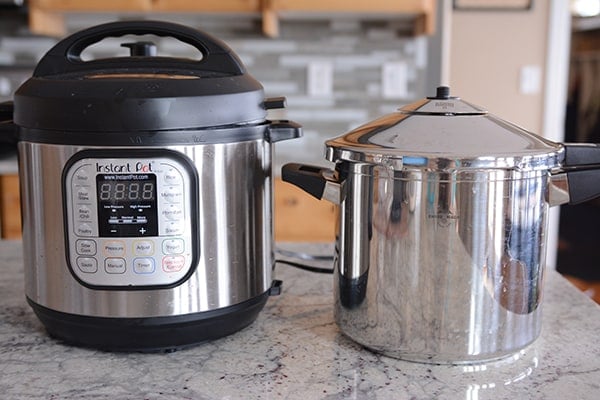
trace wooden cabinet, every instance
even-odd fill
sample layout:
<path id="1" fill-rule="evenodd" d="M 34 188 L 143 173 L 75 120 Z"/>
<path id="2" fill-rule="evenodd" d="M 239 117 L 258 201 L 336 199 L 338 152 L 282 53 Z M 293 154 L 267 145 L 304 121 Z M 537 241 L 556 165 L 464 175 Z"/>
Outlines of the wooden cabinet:
<path id="1" fill-rule="evenodd" d="M 21 236 L 21 217 L 20 206 L 19 183 L 18 175 L 0 175 L 0 238 L 5 239 L 19 239 Z"/>
<path id="2" fill-rule="evenodd" d="M 242 13 L 249 12 L 260 12 L 261 8 L 261 0 L 229 0 L 207 1 L 179 0 L 154 0 L 152 3 L 152 11 L 173 12 L 178 12 L 182 11 L 189 12 L 238 12 Z"/>
<path id="3" fill-rule="evenodd" d="M 377 16 L 384 19 L 411 18 L 414 22 L 413 33 L 418 34 L 433 34 L 436 0 L 327 0 L 233 0 L 205 1 L 183 0 L 88 0 L 84 1 L 70 0 L 29 0 L 29 23 L 31 31 L 35 33 L 56 36 L 64 36 L 66 32 L 64 21 L 64 14 L 77 12 L 82 13 L 106 12 L 119 13 L 149 13 L 153 12 L 170 13 L 186 12 L 209 13 L 245 13 L 262 18 L 263 33 L 271 38 L 279 34 L 279 19 L 288 17 L 317 18 L 329 17 L 342 14 L 346 15 L 353 14 L 360 17 Z"/>
<path id="4" fill-rule="evenodd" d="M 279 179 L 275 179 L 274 186 L 274 225 L 275 241 L 325 242 L 333 242 L 335 238 L 337 207 L 331 203 L 324 200 L 318 200 L 298 188 Z"/>
<path id="5" fill-rule="evenodd" d="M 336 0 L 263 0 L 263 29 L 268 36 L 278 36 L 278 20 L 287 16 L 309 18 L 321 18 L 325 16 L 346 15 L 356 15 L 362 17 L 376 17 L 384 19 L 409 18 L 413 19 L 413 31 L 414 35 L 431 34 L 435 31 L 435 14 L 436 0 Z"/>

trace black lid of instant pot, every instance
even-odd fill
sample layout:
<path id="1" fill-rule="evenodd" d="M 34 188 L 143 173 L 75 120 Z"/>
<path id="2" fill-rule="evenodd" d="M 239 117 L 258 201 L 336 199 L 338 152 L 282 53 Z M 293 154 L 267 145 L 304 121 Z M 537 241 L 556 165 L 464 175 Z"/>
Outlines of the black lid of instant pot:
<path id="1" fill-rule="evenodd" d="M 196 129 L 262 122 L 266 116 L 263 88 L 260 83 L 250 76 L 235 53 L 223 42 L 203 32 L 177 24 L 152 21 L 127 21 L 104 24 L 78 32 L 59 42 L 40 60 L 31 78 L 16 91 L 14 102 L 14 121 L 19 127 L 39 130 L 110 132 Z M 81 54 L 85 48 L 107 37 L 118 37 L 129 34 L 136 35 L 150 34 L 173 37 L 194 47 L 202 53 L 202 60 L 155 56 L 155 46 L 148 42 L 124 43 L 131 50 L 131 56 L 82 61 Z"/>

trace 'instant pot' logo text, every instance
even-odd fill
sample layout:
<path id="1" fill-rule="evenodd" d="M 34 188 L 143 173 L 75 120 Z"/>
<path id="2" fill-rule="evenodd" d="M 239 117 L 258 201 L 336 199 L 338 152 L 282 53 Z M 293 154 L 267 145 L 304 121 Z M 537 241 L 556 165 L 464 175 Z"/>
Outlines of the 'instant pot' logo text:
<path id="1" fill-rule="evenodd" d="M 107 173 L 119 173 L 142 172 L 153 172 L 152 163 L 137 162 L 133 163 L 128 162 L 124 163 L 110 163 L 105 163 L 107 164 L 100 163 L 96 163 L 96 172 Z"/>

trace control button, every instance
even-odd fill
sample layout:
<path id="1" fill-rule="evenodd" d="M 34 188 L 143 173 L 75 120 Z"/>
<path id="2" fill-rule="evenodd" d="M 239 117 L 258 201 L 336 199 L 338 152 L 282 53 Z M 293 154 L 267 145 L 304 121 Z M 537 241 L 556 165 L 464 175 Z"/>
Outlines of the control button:
<path id="1" fill-rule="evenodd" d="M 97 266 L 97 261 L 95 258 L 87 257 L 78 257 L 76 261 L 77 265 L 77 266 L 81 272 L 88 273 L 96 273 L 98 269 Z"/>
<path id="2" fill-rule="evenodd" d="M 162 261 L 162 267 L 163 271 L 168 273 L 181 271 L 185 265 L 185 260 L 184 256 L 165 256 Z"/>
<path id="3" fill-rule="evenodd" d="M 88 202 L 91 200 L 90 191 L 85 187 L 81 187 L 77 189 L 76 197 L 78 202 Z"/>
<path id="4" fill-rule="evenodd" d="M 77 219 L 81 221 L 87 221 L 91 220 L 92 216 L 92 215 L 91 211 L 89 207 L 85 205 L 79 205 L 76 209 L 76 211 Z"/>
<path id="5" fill-rule="evenodd" d="M 161 212 L 161 213 L 166 219 L 171 220 L 178 220 L 183 219 L 184 215 L 183 214 L 183 209 L 179 206 L 175 204 L 170 204 L 165 207 Z"/>
<path id="6" fill-rule="evenodd" d="M 73 180 L 75 184 L 82 185 L 90 185 L 91 179 L 90 181 L 90 176 L 86 168 L 85 167 L 81 167 L 74 173 Z"/>
<path id="7" fill-rule="evenodd" d="M 137 258 L 133 260 L 133 269 L 136 274 L 150 274 L 154 272 L 155 270 L 155 263 L 153 258 Z"/>
<path id="8" fill-rule="evenodd" d="M 76 225 L 75 230 L 75 234 L 78 236 L 93 236 L 93 230 L 90 224 L 86 223 L 80 223 Z"/>
<path id="9" fill-rule="evenodd" d="M 180 188 L 171 186 L 172 187 L 167 187 L 160 192 L 160 198 L 169 203 L 176 203 L 178 204 L 182 202 L 183 198 L 183 192 Z"/>
<path id="10" fill-rule="evenodd" d="M 184 225 L 183 221 L 170 221 L 164 224 L 163 224 L 162 228 L 164 235 L 170 236 L 179 235 L 183 234 L 184 230 Z"/>
<path id="11" fill-rule="evenodd" d="M 82 255 L 95 255 L 97 251 L 97 249 L 96 242 L 92 240 L 77 240 L 76 243 L 76 250 L 77 254 Z"/>
<path id="12" fill-rule="evenodd" d="M 121 274 L 125 273 L 126 269 L 126 263 L 125 259 L 121 258 L 106 258 L 105 261 L 104 266 L 106 273 L 111 274 Z"/>
<path id="13" fill-rule="evenodd" d="M 111 257 L 119 256 L 123 256 L 125 253 L 125 243 L 121 241 L 108 241 L 103 243 L 102 247 L 104 255 Z"/>
<path id="14" fill-rule="evenodd" d="M 167 239 L 163 241 L 162 245 L 162 249 L 164 254 L 179 254 L 183 253 L 185 248 L 183 239 Z"/>
<path id="15" fill-rule="evenodd" d="M 164 182 L 168 185 L 179 185 L 182 183 L 182 179 L 180 173 L 176 170 L 172 168 L 170 169 L 169 169 L 164 173 L 163 178 Z"/>
<path id="16" fill-rule="evenodd" d="M 134 254 L 139 255 L 152 255 L 154 252 L 154 243 L 151 241 L 146 240 L 142 241 L 138 241 L 134 242 L 133 246 Z"/>

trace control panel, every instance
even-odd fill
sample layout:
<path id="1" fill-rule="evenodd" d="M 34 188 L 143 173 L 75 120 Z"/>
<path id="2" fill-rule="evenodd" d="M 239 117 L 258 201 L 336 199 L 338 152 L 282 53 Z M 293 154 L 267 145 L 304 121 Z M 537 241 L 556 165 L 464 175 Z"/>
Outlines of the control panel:
<path id="1" fill-rule="evenodd" d="M 193 166 L 182 154 L 166 150 L 141 153 L 120 150 L 107 152 L 95 151 L 79 153 L 67 165 L 63 177 L 66 224 L 67 253 L 71 271 L 79 280 L 90 286 L 106 288 L 115 287 L 152 287 L 173 285 L 185 278 L 192 269 L 196 248 L 194 225 L 196 205 L 196 181 Z M 129 157 L 114 157 L 122 152 L 128 153 Z"/>

